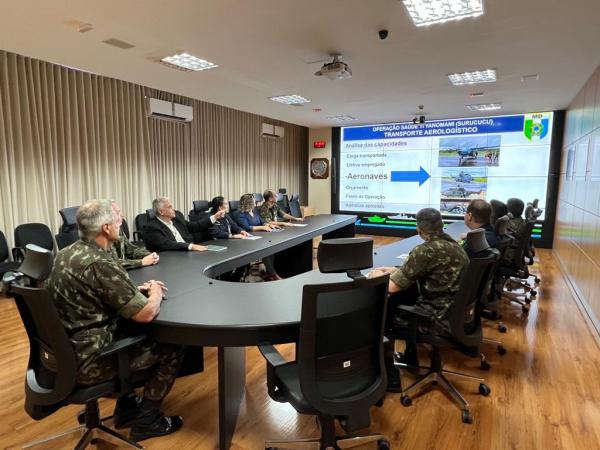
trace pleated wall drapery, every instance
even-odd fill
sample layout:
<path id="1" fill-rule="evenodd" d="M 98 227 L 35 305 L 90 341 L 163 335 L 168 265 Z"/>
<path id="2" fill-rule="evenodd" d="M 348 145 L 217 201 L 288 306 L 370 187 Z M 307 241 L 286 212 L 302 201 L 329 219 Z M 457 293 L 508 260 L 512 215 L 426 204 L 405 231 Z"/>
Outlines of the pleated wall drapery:
<path id="1" fill-rule="evenodd" d="M 55 234 L 61 223 L 58 211 L 62 207 L 78 205 L 89 198 L 115 198 L 121 205 L 131 225 L 135 215 L 150 207 L 152 199 L 160 195 L 169 196 L 176 207 L 187 215 L 193 200 L 222 195 L 235 200 L 244 192 L 261 192 L 265 189 L 284 187 L 307 198 L 308 130 L 304 127 L 274 121 L 263 117 L 117 80 L 71 69 L 7 52 L 0 51 L 0 226 L 11 243 L 14 227 L 23 222 L 45 222 Z M 153 97 L 193 106 L 194 120 L 190 124 L 147 118 L 145 97 Z M 261 125 L 264 121 L 285 127 L 285 138 L 269 139 L 261 137 Z"/>

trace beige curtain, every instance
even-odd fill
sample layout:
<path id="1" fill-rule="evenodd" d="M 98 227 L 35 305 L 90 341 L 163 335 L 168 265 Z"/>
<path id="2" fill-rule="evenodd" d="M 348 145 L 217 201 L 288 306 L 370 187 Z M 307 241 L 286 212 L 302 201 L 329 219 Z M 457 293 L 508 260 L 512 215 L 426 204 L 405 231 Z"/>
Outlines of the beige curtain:
<path id="1" fill-rule="evenodd" d="M 78 205 L 87 199 L 100 197 L 113 198 L 120 202 L 132 229 L 135 215 L 150 207 L 152 199 L 159 195 L 170 196 L 175 206 L 187 215 L 193 199 L 209 199 L 219 194 L 235 200 L 244 192 L 261 192 L 265 189 L 285 187 L 307 199 L 308 132 L 306 128 L 203 102 L 5 52 L 0 51 L 0 225 L 11 245 L 14 227 L 21 223 L 40 222 L 47 224 L 55 234 L 61 222 L 58 212 L 62 207 Z M 190 105 L 194 108 L 194 121 L 188 124 L 152 119 L 146 116 L 145 97 L 154 97 Z M 261 124 L 264 120 L 285 127 L 285 138 L 274 140 L 260 137 Z"/>

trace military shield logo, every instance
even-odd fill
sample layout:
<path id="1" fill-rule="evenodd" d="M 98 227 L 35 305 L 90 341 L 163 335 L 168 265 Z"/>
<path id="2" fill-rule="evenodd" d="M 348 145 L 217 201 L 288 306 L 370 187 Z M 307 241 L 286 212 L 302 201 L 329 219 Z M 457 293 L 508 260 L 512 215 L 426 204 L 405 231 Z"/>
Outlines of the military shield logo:
<path id="1" fill-rule="evenodd" d="M 525 137 L 531 141 L 538 141 L 542 139 L 547 136 L 549 128 L 549 118 L 543 114 L 533 114 L 525 116 L 524 126 L 524 130 L 523 130 Z"/>

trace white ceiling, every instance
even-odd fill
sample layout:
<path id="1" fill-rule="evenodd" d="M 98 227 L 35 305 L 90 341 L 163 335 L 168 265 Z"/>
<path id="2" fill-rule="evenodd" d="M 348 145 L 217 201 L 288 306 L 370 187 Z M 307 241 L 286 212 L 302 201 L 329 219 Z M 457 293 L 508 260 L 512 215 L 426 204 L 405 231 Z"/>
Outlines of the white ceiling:
<path id="1" fill-rule="evenodd" d="M 503 102 L 502 113 L 564 109 L 600 62 L 600 0 L 485 0 L 486 14 L 482 17 L 416 29 L 399 0 L 58 0 L 48 1 L 0 0 L 0 48 L 6 50 L 310 127 L 337 125 L 326 116 L 351 115 L 360 119 L 351 125 L 409 120 L 422 103 L 429 118 L 464 117 L 482 115 L 466 111 L 465 104 Z M 173 70 L 151 60 L 182 50 L 221 65 L 220 69 L 190 73 Z M 350 80 L 334 81 L 312 75 L 322 64 L 306 64 L 334 52 L 343 53 L 354 74 Z M 452 87 L 445 77 L 446 73 L 497 67 L 499 82 L 471 87 Z M 308 105 L 298 107 L 276 104 L 267 97 L 296 93 L 313 100 Z M 123 51 L 100 42 L 115 37 L 136 46 Z M 74 22 L 90 22 L 95 29 L 86 33 L 75 32 Z M 540 73 L 540 81 L 521 83 L 521 75 Z M 379 41 L 378 30 L 386 27 L 390 32 L 386 41 Z M 483 90 L 486 96 L 473 99 L 467 94 Z"/>

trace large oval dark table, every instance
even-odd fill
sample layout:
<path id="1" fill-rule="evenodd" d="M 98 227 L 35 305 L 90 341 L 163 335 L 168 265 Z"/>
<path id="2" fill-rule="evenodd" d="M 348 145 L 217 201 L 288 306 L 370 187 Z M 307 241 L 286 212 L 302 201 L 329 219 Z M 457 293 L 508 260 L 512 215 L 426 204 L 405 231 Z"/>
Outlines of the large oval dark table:
<path id="1" fill-rule="evenodd" d="M 151 332 L 158 341 L 181 344 L 218 347 L 219 449 L 229 449 L 235 428 L 239 409 L 245 390 L 245 347 L 267 342 L 274 344 L 297 342 L 301 310 L 303 285 L 336 282 L 348 280 L 346 274 L 324 274 L 312 269 L 313 259 L 312 238 L 323 235 L 323 239 L 354 236 L 355 216 L 341 215 L 319 215 L 306 218 L 307 227 L 295 227 L 272 233 L 256 233 L 262 239 L 254 240 L 216 240 L 209 243 L 228 247 L 222 252 L 162 252 L 159 264 L 130 272 L 131 278 L 139 284 L 149 279 L 163 280 L 169 288 L 168 297 L 162 304 L 160 313 L 152 323 Z M 276 267 L 279 273 L 286 276 L 284 280 L 265 283 L 235 283 L 215 279 L 222 274 L 272 254 L 276 255 Z M 417 235 L 375 250 L 374 266 L 402 264 L 399 255 L 406 254 L 422 241 Z M 452 235 L 457 236 L 465 230 L 464 224 L 457 223 L 449 226 Z"/>

